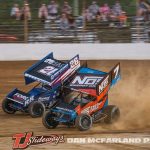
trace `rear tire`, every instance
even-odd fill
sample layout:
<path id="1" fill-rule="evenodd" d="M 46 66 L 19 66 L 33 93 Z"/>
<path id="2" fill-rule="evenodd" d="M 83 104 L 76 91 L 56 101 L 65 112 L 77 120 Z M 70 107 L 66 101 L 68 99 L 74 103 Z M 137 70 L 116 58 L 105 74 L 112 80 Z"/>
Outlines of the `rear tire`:
<path id="1" fill-rule="evenodd" d="M 17 111 L 12 108 L 10 106 L 11 101 L 8 99 L 4 99 L 2 102 L 2 108 L 5 113 L 9 114 L 13 114 Z"/>
<path id="2" fill-rule="evenodd" d="M 110 124 L 116 122 L 120 117 L 120 111 L 118 107 L 114 105 L 109 105 L 104 109 L 103 113 L 107 115 L 105 119 L 104 117 L 104 122 L 108 124 Z"/>
<path id="3" fill-rule="evenodd" d="M 35 101 L 31 103 L 28 108 L 28 111 L 31 116 L 31 117 L 36 118 L 37 117 L 41 117 L 45 111 L 45 107 L 43 103 L 36 101 Z"/>
<path id="4" fill-rule="evenodd" d="M 92 121 L 92 117 L 90 115 L 86 114 L 82 114 L 78 116 L 75 121 L 75 125 L 80 131 L 84 131 L 89 130 L 92 126 L 93 122 Z"/>
<path id="5" fill-rule="evenodd" d="M 42 118 L 42 122 L 45 127 L 49 129 L 53 129 L 57 127 L 59 123 L 59 122 L 54 120 L 54 117 L 56 117 L 56 114 L 55 114 L 50 111 L 46 111 L 48 112 L 45 112 Z"/>

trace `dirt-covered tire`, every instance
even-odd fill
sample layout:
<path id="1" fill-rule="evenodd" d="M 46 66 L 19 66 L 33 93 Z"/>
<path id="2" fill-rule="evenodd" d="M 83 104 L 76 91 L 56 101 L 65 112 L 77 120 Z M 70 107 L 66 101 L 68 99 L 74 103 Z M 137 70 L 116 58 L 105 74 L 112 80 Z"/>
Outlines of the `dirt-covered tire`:
<path id="1" fill-rule="evenodd" d="M 4 99 L 2 102 L 2 108 L 5 113 L 9 114 L 13 114 L 17 111 L 15 110 L 9 106 L 11 102 L 9 99 Z"/>
<path id="2" fill-rule="evenodd" d="M 54 117 L 56 117 L 56 114 L 55 114 L 50 111 L 46 111 L 48 112 L 45 112 L 42 118 L 42 122 L 45 127 L 49 129 L 53 129 L 57 127 L 59 123 L 58 121 L 54 120 Z"/>
<path id="3" fill-rule="evenodd" d="M 120 111 L 118 107 L 114 105 L 109 105 L 104 109 L 103 113 L 107 115 L 106 116 L 104 119 L 104 122 L 108 124 L 114 123 L 115 122 L 119 119 L 120 115 Z"/>
<path id="4" fill-rule="evenodd" d="M 86 114 L 82 114 L 78 116 L 77 117 L 75 121 L 75 125 L 80 131 L 84 131 L 89 130 L 92 126 L 93 122 L 92 121 L 92 117 L 90 115 Z"/>
<path id="5" fill-rule="evenodd" d="M 28 111 L 31 116 L 31 117 L 36 118 L 36 117 L 40 117 L 44 114 L 45 110 L 45 108 L 44 104 L 38 101 L 34 101 L 29 105 L 28 110 Z"/>

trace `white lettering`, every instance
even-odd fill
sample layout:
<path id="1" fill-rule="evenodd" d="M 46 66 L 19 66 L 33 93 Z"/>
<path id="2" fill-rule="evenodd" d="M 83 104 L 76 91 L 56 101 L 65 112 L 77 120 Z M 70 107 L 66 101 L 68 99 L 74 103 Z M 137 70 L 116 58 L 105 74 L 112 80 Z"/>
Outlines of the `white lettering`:
<path id="1" fill-rule="evenodd" d="M 88 143 L 91 144 L 101 143 L 108 144 L 118 144 L 116 143 L 125 144 L 135 144 L 146 143 L 148 142 L 150 138 L 144 138 L 144 139 L 142 138 L 137 138 L 139 137 L 135 138 L 126 138 L 128 137 L 119 138 L 115 137 L 117 138 L 114 137 L 110 138 L 112 137 L 104 138 L 106 137 L 98 138 L 89 137 L 87 138 L 67 138 L 67 143 L 81 144 L 79 143 L 84 144 Z M 144 141 L 145 140 L 145 143 Z"/>
<path id="2" fill-rule="evenodd" d="M 90 76 L 86 76 L 82 78 L 83 77 L 77 76 L 76 77 L 72 82 L 71 85 L 77 85 L 75 84 L 80 85 L 95 85 L 99 82 L 101 82 L 99 81 L 103 78 L 102 77 Z"/>
<path id="3" fill-rule="evenodd" d="M 73 68 L 77 66 L 80 62 L 78 58 L 79 57 L 75 57 L 74 59 L 70 61 L 70 65 L 72 69 Z"/>
<path id="4" fill-rule="evenodd" d="M 99 95 L 104 89 L 105 88 L 106 88 L 109 82 L 109 74 L 104 81 L 99 85 Z"/>
<path id="5" fill-rule="evenodd" d="M 114 69 L 115 77 L 115 79 L 118 75 L 119 71 L 119 65 Z"/>
<path id="6" fill-rule="evenodd" d="M 150 138 L 144 138 L 143 141 L 143 143 L 150 143 Z"/>
<path id="7" fill-rule="evenodd" d="M 79 143 L 82 144 L 86 143 L 86 138 L 67 138 L 67 143 L 77 143 L 75 144 Z"/>
<path id="8" fill-rule="evenodd" d="M 90 106 L 81 111 L 81 113 L 87 113 L 88 114 L 98 109 L 101 103 L 102 102 L 98 103 L 92 106 Z"/>

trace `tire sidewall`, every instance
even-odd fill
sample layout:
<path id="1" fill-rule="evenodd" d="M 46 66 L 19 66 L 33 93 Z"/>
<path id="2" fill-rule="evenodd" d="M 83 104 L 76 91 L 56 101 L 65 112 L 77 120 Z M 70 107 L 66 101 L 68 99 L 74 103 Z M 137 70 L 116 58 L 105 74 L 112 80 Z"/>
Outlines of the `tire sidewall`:
<path id="1" fill-rule="evenodd" d="M 55 121 L 52 123 L 51 125 L 48 123 L 47 119 L 48 119 L 48 117 L 51 117 L 52 120 L 52 117 L 54 114 L 51 111 L 48 111 L 44 113 L 43 117 L 42 117 L 42 122 L 45 127 L 49 129 L 53 129 L 53 128 L 56 128 L 59 123 L 59 122 Z M 54 125 L 53 123 L 55 123 Z M 53 125 L 52 124 L 53 124 Z"/>
<path id="2" fill-rule="evenodd" d="M 106 113 L 106 118 L 104 120 L 105 123 L 111 124 L 115 122 L 119 119 L 120 115 L 120 111 L 118 107 L 114 105 L 108 105 L 104 110 L 105 115 Z M 117 115 L 119 116 L 114 116 Z M 119 114 L 116 114 L 117 113 Z"/>
<path id="3" fill-rule="evenodd" d="M 120 112 L 118 107 L 116 106 L 114 106 L 113 110 L 112 108 L 111 116 L 112 120 L 111 123 L 115 122 L 119 119 L 120 115 Z M 116 114 L 117 111 L 119 111 L 119 114 L 116 115 L 118 115 L 117 118 L 114 118 Z"/>
<path id="4" fill-rule="evenodd" d="M 92 123 L 92 117 L 87 114 L 82 114 L 76 118 L 75 124 L 78 129 L 79 127 L 79 130 L 84 131 L 90 129 L 92 126 L 93 121 Z M 83 123 L 82 125 L 83 118 L 84 120 L 86 116 L 86 120 L 88 117 L 88 120 L 90 124 L 90 125 L 87 126 L 89 127 L 85 127 Z"/>
<path id="5" fill-rule="evenodd" d="M 8 104 L 10 100 L 8 99 L 4 99 L 2 102 L 2 108 L 4 112 L 9 114 L 13 114 L 17 111 L 15 110 L 12 108 L 11 108 L 8 106 Z M 9 109 L 12 109 L 10 110 L 8 110 L 7 106 L 8 107 L 9 107 Z"/>
<path id="6" fill-rule="evenodd" d="M 29 114 L 32 116 L 30 117 L 36 118 L 37 117 L 41 117 L 45 111 L 45 107 L 44 104 L 38 101 L 35 101 L 31 103 L 28 108 Z M 36 109 L 40 109 L 42 110 L 38 110 L 42 112 L 40 114 L 37 114 L 34 110 Z M 37 107 L 38 107 L 39 105 L 39 108 L 34 108 Z"/>

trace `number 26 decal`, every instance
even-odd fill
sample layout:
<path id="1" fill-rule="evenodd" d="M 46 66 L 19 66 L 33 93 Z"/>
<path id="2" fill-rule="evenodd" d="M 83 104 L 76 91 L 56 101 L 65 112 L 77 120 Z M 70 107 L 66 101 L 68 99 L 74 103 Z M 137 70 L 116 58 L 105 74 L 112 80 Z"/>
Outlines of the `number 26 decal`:
<path id="1" fill-rule="evenodd" d="M 70 61 L 70 65 L 72 69 L 73 68 L 79 64 L 79 60 L 78 57 L 75 57 L 74 59 Z"/>

